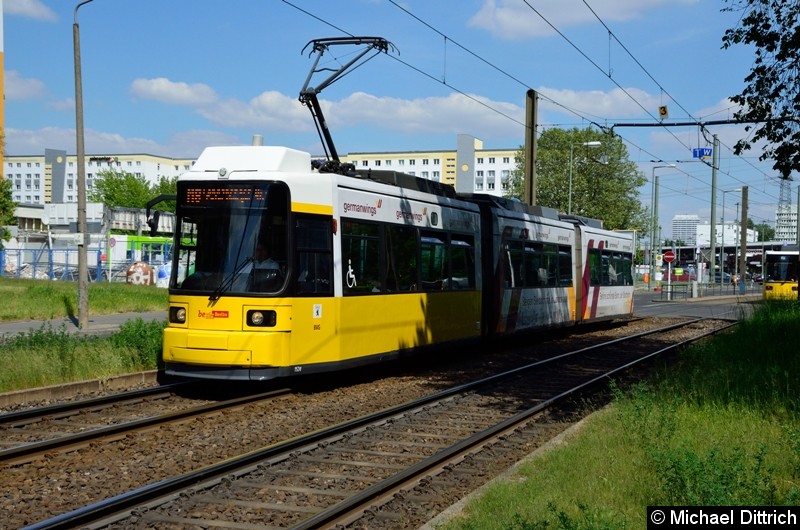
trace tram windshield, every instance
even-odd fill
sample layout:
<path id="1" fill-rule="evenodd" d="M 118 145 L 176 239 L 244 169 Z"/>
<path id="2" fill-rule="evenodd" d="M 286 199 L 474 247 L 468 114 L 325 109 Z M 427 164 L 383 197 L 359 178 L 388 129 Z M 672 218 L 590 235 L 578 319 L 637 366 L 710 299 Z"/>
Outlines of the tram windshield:
<path id="1" fill-rule="evenodd" d="M 793 254 L 767 254 L 765 266 L 766 276 L 766 281 L 770 282 L 785 281 L 794 282 L 798 280 L 798 256 L 796 252 Z"/>
<path id="2" fill-rule="evenodd" d="M 178 194 L 176 214 L 178 238 L 176 252 L 179 264 L 174 268 L 169 288 L 182 291 L 209 292 L 211 299 L 222 296 L 258 293 L 277 293 L 284 287 L 288 254 L 288 228 L 289 190 L 283 183 L 237 181 L 233 182 L 178 182 Z"/>

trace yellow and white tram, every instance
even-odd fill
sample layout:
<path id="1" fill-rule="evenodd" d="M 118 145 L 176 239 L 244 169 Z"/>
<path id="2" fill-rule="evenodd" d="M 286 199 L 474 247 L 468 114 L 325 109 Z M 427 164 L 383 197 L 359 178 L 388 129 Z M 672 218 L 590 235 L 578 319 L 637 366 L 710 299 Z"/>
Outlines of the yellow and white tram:
<path id="1" fill-rule="evenodd" d="M 395 172 L 371 172 L 346 175 L 313 171 L 310 154 L 278 146 L 210 147 L 178 181 L 173 273 L 170 280 L 169 321 L 164 336 L 162 355 L 166 373 L 193 377 L 256 380 L 340 369 L 397 357 L 401 354 L 498 335 L 632 314 L 632 236 L 561 218 L 554 211 L 488 196 L 457 196 L 449 186 Z M 255 255 L 261 244 L 275 265 L 261 269 Z"/>
<path id="2" fill-rule="evenodd" d="M 800 273 L 800 253 L 795 245 L 784 250 L 769 250 L 765 252 L 764 263 L 763 291 L 765 300 L 798 300 L 798 273 Z"/>

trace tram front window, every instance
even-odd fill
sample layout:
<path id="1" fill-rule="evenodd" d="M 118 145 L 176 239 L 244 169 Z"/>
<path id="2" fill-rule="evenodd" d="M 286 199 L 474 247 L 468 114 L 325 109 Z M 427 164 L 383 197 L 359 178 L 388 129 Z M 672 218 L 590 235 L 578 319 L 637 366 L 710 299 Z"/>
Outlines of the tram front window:
<path id="1" fill-rule="evenodd" d="M 287 187 L 281 183 L 253 182 L 196 183 L 178 182 L 177 222 L 179 238 L 177 250 L 178 267 L 173 267 L 171 288 L 186 291 L 209 291 L 215 296 L 278 292 L 283 286 L 289 252 L 287 220 L 289 199 Z M 263 281 L 268 275 L 270 281 Z"/>

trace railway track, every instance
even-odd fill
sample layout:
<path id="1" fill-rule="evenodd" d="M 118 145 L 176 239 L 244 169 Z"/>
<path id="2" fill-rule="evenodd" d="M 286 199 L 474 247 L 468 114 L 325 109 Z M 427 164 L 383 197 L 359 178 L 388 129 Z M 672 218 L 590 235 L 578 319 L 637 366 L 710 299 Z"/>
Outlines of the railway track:
<path id="1" fill-rule="evenodd" d="M 285 394 L 289 389 L 281 389 L 217 400 L 193 398 L 177 394 L 178 390 L 187 392 L 200 386 L 196 383 L 177 383 L 168 385 L 30 409 L 0 415 L 0 465 L 16 465 L 58 451 L 75 450 L 96 442 L 116 439 L 161 425 L 184 421 L 208 414 Z M 152 415 L 153 405 L 157 403 L 160 414 Z"/>
<path id="2" fill-rule="evenodd" d="M 28 528 L 110 527 L 209 528 L 327 528 L 339 525 L 355 528 L 413 528 L 422 524 L 468 492 L 531 451 L 568 425 L 563 408 L 568 399 L 657 355 L 668 352 L 720 330 L 693 333 L 690 338 L 676 340 L 672 334 L 701 326 L 700 319 L 586 347 L 452 388 L 257 450 L 183 475 L 170 478 L 33 525 Z"/>

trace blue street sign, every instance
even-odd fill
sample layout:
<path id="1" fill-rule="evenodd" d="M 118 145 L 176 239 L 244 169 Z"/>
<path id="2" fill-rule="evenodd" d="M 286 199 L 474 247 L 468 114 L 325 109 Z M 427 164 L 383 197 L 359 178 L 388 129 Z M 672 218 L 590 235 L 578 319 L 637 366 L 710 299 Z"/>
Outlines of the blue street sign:
<path id="1" fill-rule="evenodd" d="M 692 148 L 692 154 L 693 158 L 706 158 L 711 157 L 713 152 L 713 148 L 709 147 L 703 148 Z"/>

